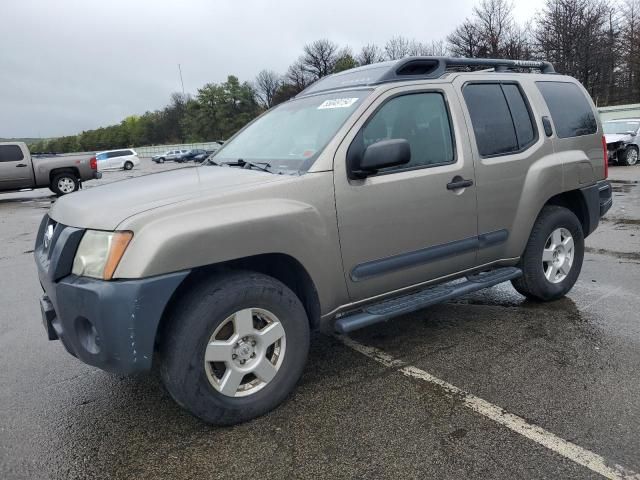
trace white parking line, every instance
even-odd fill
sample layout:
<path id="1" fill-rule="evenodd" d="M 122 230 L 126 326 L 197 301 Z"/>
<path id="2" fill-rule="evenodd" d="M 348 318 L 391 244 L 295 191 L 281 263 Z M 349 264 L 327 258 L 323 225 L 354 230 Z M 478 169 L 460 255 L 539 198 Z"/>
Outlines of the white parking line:
<path id="1" fill-rule="evenodd" d="M 566 458 L 595 472 L 609 479 L 640 480 L 640 474 L 616 464 L 609 465 L 603 457 L 561 438 L 550 432 L 538 426 L 529 423 L 519 416 L 506 412 L 500 407 L 467 392 L 414 366 L 409 365 L 379 349 L 359 343 L 345 336 L 335 335 L 339 340 L 347 346 L 389 368 L 397 368 L 399 372 L 406 376 L 421 380 L 440 387 L 446 394 L 460 399 L 466 407 L 551 450 Z"/>

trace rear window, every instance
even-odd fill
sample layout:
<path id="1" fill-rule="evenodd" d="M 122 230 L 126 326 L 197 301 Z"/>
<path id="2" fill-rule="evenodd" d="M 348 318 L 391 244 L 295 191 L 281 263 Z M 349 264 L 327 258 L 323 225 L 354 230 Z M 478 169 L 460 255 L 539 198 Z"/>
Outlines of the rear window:
<path id="1" fill-rule="evenodd" d="M 553 82 L 545 81 L 536 83 L 548 106 L 556 131 L 558 138 L 566 138 L 594 134 L 597 132 L 597 122 L 591 106 L 582 90 L 576 85 L 572 83 L 562 82 Z"/>
<path id="2" fill-rule="evenodd" d="M 463 90 L 463 95 L 469 111 L 479 153 L 484 157 L 512 154 L 523 150 L 536 141 L 536 134 L 528 107 L 518 85 L 506 83 L 479 83 L 467 85 Z"/>
<path id="3" fill-rule="evenodd" d="M 21 149 L 18 145 L 0 145 L 0 162 L 11 162 L 20 161 L 24 159 L 23 153 Z"/>

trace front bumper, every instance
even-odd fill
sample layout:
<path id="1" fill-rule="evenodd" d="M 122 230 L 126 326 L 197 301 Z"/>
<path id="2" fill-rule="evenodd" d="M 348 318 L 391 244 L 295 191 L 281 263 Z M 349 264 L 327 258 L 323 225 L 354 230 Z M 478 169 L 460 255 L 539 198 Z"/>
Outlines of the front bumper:
<path id="1" fill-rule="evenodd" d="M 144 279 L 105 281 L 70 274 L 73 257 L 84 231 L 52 222 L 45 216 L 38 235 L 34 252 L 39 278 L 44 291 L 40 304 L 44 323 L 49 339 L 59 339 L 70 353 L 86 363 L 111 372 L 126 374 L 147 370 L 151 367 L 157 329 L 166 305 L 178 286 L 189 272 L 184 271 Z M 54 235 L 48 242 L 48 247 L 44 247 L 44 232 L 49 224 L 54 224 Z"/>

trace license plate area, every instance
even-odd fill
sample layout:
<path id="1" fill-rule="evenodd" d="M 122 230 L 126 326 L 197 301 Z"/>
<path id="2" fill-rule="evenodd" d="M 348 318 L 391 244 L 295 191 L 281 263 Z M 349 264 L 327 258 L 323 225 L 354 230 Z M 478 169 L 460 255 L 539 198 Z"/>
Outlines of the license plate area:
<path id="1" fill-rule="evenodd" d="M 43 325 L 47 334 L 49 340 L 57 340 L 58 336 L 52 324 L 53 320 L 55 319 L 56 315 L 53 305 L 48 296 L 44 295 L 44 296 L 40 298 L 40 306 L 42 318 Z"/>

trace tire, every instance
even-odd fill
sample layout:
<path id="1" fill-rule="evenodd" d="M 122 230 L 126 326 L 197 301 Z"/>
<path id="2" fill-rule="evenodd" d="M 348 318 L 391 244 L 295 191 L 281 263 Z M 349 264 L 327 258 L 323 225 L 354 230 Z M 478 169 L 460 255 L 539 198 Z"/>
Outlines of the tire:
<path id="1" fill-rule="evenodd" d="M 628 146 L 624 151 L 620 153 L 619 158 L 619 164 L 627 166 L 632 166 L 638 164 L 639 154 L 638 147 L 634 146 Z"/>
<path id="2" fill-rule="evenodd" d="M 166 161 L 165 160 L 164 158 L 159 158 L 157 161 L 157 163 L 162 164 Z"/>
<path id="3" fill-rule="evenodd" d="M 584 254 L 584 236 L 581 224 L 575 214 L 566 208 L 552 205 L 543 208 L 534 225 L 519 266 L 523 271 L 523 276 L 512 281 L 512 285 L 520 293 L 530 299 L 544 302 L 559 299 L 568 293 L 576 282 L 581 270 Z M 569 247 L 571 242 L 573 246 L 571 253 Z M 548 260 L 543 262 L 543 254 Z"/>
<path id="4" fill-rule="evenodd" d="M 124 170 L 132 170 L 133 168 L 133 163 L 129 161 L 126 161 L 124 165 Z"/>
<path id="5" fill-rule="evenodd" d="M 80 183 L 76 176 L 71 172 L 62 172 L 54 176 L 49 187 L 56 195 L 61 196 L 77 191 L 79 189 Z"/>
<path id="6" fill-rule="evenodd" d="M 308 354 L 310 334 L 307 315 L 298 297 L 282 283 L 265 275 L 249 272 L 233 272 L 219 275 L 203 281 L 179 299 L 170 311 L 160 339 L 160 371 L 165 387 L 177 403 L 205 422 L 217 425 L 232 425 L 258 417 L 268 412 L 283 402 L 295 386 L 304 368 Z M 275 376 L 266 381 L 251 372 L 258 364 L 265 366 L 265 361 L 269 363 L 266 379 L 275 372 Z M 262 341 L 266 331 L 274 338 L 279 334 L 285 334 L 279 339 Z M 225 360 L 205 362 L 205 353 Z M 242 326 L 243 319 L 251 325 L 249 334 Z M 224 379 L 238 378 L 240 374 L 240 381 L 224 383 Z M 260 330 L 250 330 L 257 326 L 266 325 Z M 276 323 L 280 324 L 281 330 L 273 328 Z M 237 373 L 238 369 L 245 369 L 247 373 Z M 252 311 L 247 321 L 246 312 Z M 275 319 L 273 323 L 264 322 Z"/>

